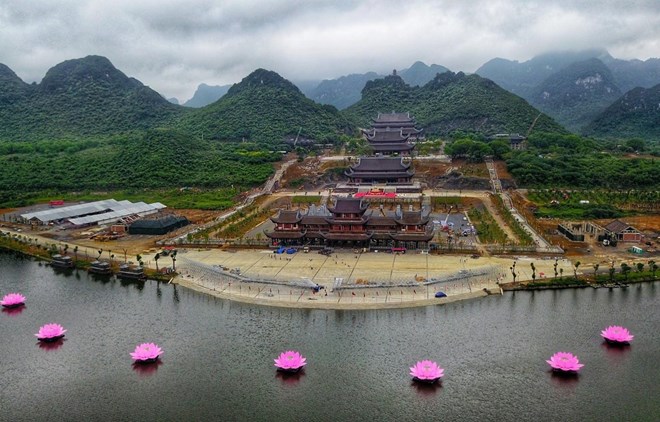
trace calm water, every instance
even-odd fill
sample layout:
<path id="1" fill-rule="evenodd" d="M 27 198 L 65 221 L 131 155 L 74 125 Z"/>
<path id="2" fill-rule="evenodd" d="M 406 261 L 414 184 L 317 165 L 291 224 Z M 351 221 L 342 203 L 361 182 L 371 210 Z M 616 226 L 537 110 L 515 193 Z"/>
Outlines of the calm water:
<path id="1" fill-rule="evenodd" d="M 0 313 L 0 420 L 289 420 L 312 421 L 341 420 L 616 420 L 660 420 L 660 344 L 660 284 L 648 284 L 621 290 L 593 289 L 519 293 L 444 306 L 402 310 L 356 311 L 293 310 L 241 305 L 151 281 L 139 286 L 92 278 L 83 272 L 64 275 L 36 262 L 0 252 L 0 295 L 19 290 L 28 297 L 28 306 L 19 314 Z M 446 372 L 441 388 L 421 389 L 411 383 L 407 368 L 422 358 L 436 359 Z M 549 374 L 545 360 L 556 351 L 573 351 L 585 365 L 578 379 L 560 379 Z M 165 351 L 161 365 L 142 372 L 133 368 L 129 354 L 137 343 L 155 340 Z M 299 349 L 309 360 L 305 373 L 295 378 L 278 377 L 272 364 L 279 351 Z M 601 343 L 599 330 L 614 323 L 628 326 L 637 337 L 628 349 L 610 349 Z M 58 321 L 68 329 L 66 341 L 52 349 L 41 349 L 33 336 L 41 324 Z"/>

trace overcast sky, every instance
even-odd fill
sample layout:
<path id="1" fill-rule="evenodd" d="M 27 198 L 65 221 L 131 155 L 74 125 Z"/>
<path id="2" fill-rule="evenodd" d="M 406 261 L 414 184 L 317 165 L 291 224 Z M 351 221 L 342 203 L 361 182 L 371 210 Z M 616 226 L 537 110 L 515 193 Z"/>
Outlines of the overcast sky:
<path id="1" fill-rule="evenodd" d="M 346 74 L 370 71 L 387 72 L 408 67 L 416 60 L 443 65 L 454 71 L 472 72 L 491 58 L 500 57 L 522 61 L 547 51 L 605 48 L 615 57 L 622 59 L 660 57 L 660 0 L 373 0 L 97 0 L 1 0 L 0 5 L 0 60 L 27 82 L 40 81 L 49 68 L 65 60 L 93 54 L 107 56 L 118 69 L 165 95 L 185 101 L 191 97 L 199 83 L 218 85 L 238 82 L 257 67 L 270 69 L 293 81 L 334 78 Z"/>

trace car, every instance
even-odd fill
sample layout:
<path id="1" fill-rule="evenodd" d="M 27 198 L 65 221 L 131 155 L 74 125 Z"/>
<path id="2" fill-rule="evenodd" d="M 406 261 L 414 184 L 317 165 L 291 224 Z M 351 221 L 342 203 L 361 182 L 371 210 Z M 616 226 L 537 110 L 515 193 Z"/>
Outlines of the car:
<path id="1" fill-rule="evenodd" d="M 440 291 L 439 291 L 435 293 L 435 297 L 438 298 L 440 298 L 447 297 L 447 296 L 444 292 Z"/>

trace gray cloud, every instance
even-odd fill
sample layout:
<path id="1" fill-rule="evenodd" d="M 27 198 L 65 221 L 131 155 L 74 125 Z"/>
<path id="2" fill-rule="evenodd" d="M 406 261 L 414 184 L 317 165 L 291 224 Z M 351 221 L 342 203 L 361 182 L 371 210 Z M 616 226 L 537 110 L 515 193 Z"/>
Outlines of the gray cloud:
<path id="1" fill-rule="evenodd" d="M 416 60 L 440 64 L 455 70 L 472 71 L 494 56 L 522 60 L 547 51 L 606 47 L 614 57 L 647 59 L 660 53 L 660 4 L 657 0 L 623 1 L 556 0 L 538 1 L 477 0 L 460 2 L 449 0 L 360 0 L 187 0 L 117 0 L 113 1 L 41 0 L 4 0 L 0 6 L 0 60 L 28 82 L 41 80 L 48 68 L 64 60 L 94 54 L 107 56 L 119 69 L 166 95 L 184 100 L 190 97 L 199 83 L 223 84 L 236 82 L 258 67 L 272 69 L 292 80 L 332 78 L 345 74 L 373 70 L 383 72 L 406 67 Z"/>

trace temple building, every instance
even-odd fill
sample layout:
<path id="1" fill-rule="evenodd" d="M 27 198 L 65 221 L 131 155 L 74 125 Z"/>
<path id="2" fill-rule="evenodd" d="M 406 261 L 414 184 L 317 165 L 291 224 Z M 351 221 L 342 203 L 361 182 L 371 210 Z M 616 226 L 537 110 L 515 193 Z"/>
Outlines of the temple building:
<path id="1" fill-rule="evenodd" d="M 300 210 L 282 210 L 270 220 L 275 224 L 274 230 L 264 234 L 272 240 L 272 246 L 296 246 L 309 245 L 354 247 L 374 249 L 410 249 L 427 248 L 434 235 L 432 225 L 428 226 L 429 220 L 428 212 L 411 210 L 403 212 L 399 205 L 395 212 L 387 214 L 381 208 L 379 215 L 373 215 L 374 211 L 368 209 L 368 204 L 360 198 L 340 198 L 331 206 L 317 208 L 313 205 L 305 214 Z"/>
<path id="2" fill-rule="evenodd" d="M 363 130 L 363 134 L 369 143 L 375 155 L 411 155 L 415 145 L 411 141 L 423 138 L 422 130 L 415 127 L 416 123 L 409 113 L 393 113 L 379 113 L 377 118 L 372 120 L 372 127 L 367 130 Z"/>
<path id="3" fill-rule="evenodd" d="M 379 113 L 376 119 L 372 119 L 372 132 L 379 131 L 400 131 L 403 136 L 407 136 L 412 140 L 420 139 L 423 137 L 422 130 L 415 127 L 416 123 L 415 119 L 411 117 L 409 112 L 401 113 L 391 112 L 393 113 Z"/>
<path id="4" fill-rule="evenodd" d="M 395 154 L 407 156 L 411 155 L 415 145 L 409 142 L 410 135 L 404 135 L 402 129 L 397 130 L 379 130 L 365 131 L 364 134 L 372 149 L 375 155 L 391 155 Z"/>
<path id="5" fill-rule="evenodd" d="M 350 166 L 345 174 L 349 177 L 349 184 L 355 184 L 359 185 L 370 184 L 379 184 L 394 185 L 399 184 L 406 185 L 410 185 L 414 172 L 410 168 L 410 164 L 405 164 L 402 157 L 360 157 L 356 165 Z"/>

